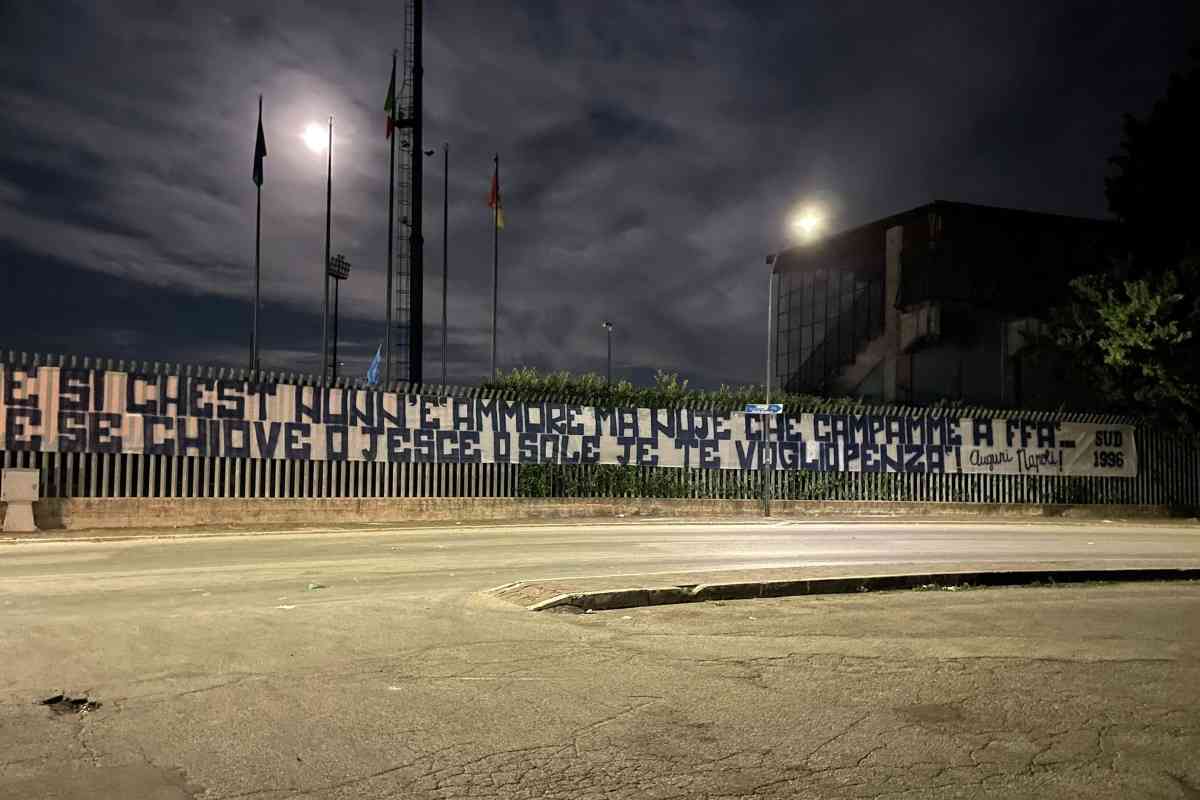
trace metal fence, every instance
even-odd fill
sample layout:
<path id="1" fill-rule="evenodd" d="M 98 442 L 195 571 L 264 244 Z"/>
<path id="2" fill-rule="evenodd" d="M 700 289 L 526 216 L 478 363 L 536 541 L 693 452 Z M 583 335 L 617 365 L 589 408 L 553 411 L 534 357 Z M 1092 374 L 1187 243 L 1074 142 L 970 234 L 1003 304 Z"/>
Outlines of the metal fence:
<path id="1" fill-rule="evenodd" d="M 1142 504 L 1200 508 L 1200 460 L 1196 448 L 1160 435 L 1138 431 L 1139 474 L 1135 478 L 938 473 L 882 474 L 878 473 L 777 471 L 767 473 L 773 498 L 783 500 L 908 501 L 959 503 L 1069 504 Z M 522 496 L 561 497 L 636 497 L 754 499 L 762 496 L 764 475 L 757 470 L 749 471 L 556 465 L 521 468 L 519 489 Z"/>
<path id="2" fill-rule="evenodd" d="M 235 459 L 222 457 L 0 451 L 0 467 L 38 468 L 43 498 L 410 498 L 433 497 L 632 497 L 754 499 L 762 496 L 763 473 L 750 471 L 574 465 L 387 463 Z M 776 499 L 1058 504 L 1149 504 L 1200 508 L 1200 447 L 1198 443 L 1152 430 L 1125 416 L 1055 412 L 1021 414 L 1032 419 L 1137 425 L 1138 476 L 1130 478 L 977 474 L 768 472 Z M 0 351 L 0 364 L 19 366 L 62 366 L 162 374 L 317 385 L 322 381 L 311 376 L 204 367 L 6 352 Z M 395 383 L 389 391 L 437 396 L 501 396 L 516 400 L 587 404 L 587 398 L 524 396 L 465 387 Z M 953 409 L 902 409 L 906 413 L 1001 417 L 1014 415 L 1013 411 L 960 406 Z M 898 407 L 841 409 L 832 404 L 802 411 L 876 413 L 896 413 Z M 337 385 L 365 388 L 361 381 L 338 380 Z"/>
<path id="3" fill-rule="evenodd" d="M 388 464 L 357 462 L 258 460 L 216 457 L 125 454 L 7 452 L 3 453 L 3 467 L 36 468 L 40 471 L 40 495 L 49 498 L 89 497 L 110 498 L 302 498 L 517 497 L 518 465 L 502 464 Z"/>

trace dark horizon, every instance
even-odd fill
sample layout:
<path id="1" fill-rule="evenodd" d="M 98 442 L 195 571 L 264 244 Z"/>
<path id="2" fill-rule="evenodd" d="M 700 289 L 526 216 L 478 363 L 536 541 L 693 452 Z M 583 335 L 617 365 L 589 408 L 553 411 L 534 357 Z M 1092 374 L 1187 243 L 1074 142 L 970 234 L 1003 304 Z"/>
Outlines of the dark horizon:
<path id="1" fill-rule="evenodd" d="M 787 246 L 786 216 L 802 202 L 824 206 L 834 234 L 937 199 L 1106 219 L 1103 185 L 1107 159 L 1117 151 L 1122 113 L 1145 114 L 1185 60 L 1195 13 L 1187 4 L 1094 6 L 1027 3 L 958 16 L 860 5 L 808 13 L 784 4 L 695 3 L 676 18 L 632 0 L 581 13 L 564 3 L 533 2 L 502 12 L 482 2 L 426 9 L 426 147 L 451 147 L 449 383 L 475 383 L 486 374 L 490 348 L 491 247 L 486 202 L 492 152 L 502 153 L 507 227 L 501 237 L 500 365 L 604 373 L 604 319 L 614 320 L 614 375 L 646 382 L 658 368 L 679 373 L 696 385 L 760 383 L 765 346 L 763 256 Z M 88 4 L 10 8 L 0 40 L 0 95 L 12 123 L 0 132 L 0 254 L 7 304 L 0 348 L 239 367 L 246 365 L 253 284 L 254 187 L 250 174 L 260 91 L 268 149 L 263 190 L 263 366 L 302 373 L 318 373 L 325 166 L 306 152 L 298 134 L 306 122 L 335 114 L 333 249 L 355 264 L 341 301 L 345 374 L 360 378 L 383 335 L 387 160 L 382 104 L 401 20 L 383 4 L 364 2 L 334 14 L 276 4 L 223 4 L 220 9 L 131 4 L 101 11 Z M 426 162 L 425 376 L 440 375 L 441 154 Z"/>

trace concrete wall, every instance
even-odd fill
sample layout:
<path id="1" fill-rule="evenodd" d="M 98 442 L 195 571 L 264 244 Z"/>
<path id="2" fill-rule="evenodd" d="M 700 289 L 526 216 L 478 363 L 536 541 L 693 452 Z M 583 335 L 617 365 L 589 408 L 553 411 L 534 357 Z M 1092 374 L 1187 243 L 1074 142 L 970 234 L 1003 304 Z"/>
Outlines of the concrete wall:
<path id="1" fill-rule="evenodd" d="M 759 500 L 556 499 L 462 498 L 354 499 L 210 499 L 78 498 L 41 500 L 35 504 L 35 519 L 41 530 L 154 529 L 280 525 L 326 526 L 351 523 L 407 523 L 449 521 L 505 521 L 649 516 L 662 517 L 762 517 Z M 902 516 L 973 519 L 1061 517 L 1106 518 L 1171 516 L 1168 506 L 1058 505 L 899 502 L 807 501 L 772 501 L 772 517 L 810 517 Z M 5 507 L 0 503 L 0 523 Z"/>

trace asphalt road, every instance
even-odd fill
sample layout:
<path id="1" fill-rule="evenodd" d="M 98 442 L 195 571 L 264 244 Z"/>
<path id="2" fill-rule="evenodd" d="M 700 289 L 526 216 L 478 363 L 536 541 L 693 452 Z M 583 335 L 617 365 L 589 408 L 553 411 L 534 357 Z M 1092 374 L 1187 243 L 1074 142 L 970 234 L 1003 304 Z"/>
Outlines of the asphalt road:
<path id="1" fill-rule="evenodd" d="M 580 615 L 532 614 L 479 593 L 509 581 L 612 574 L 627 585 L 635 575 L 802 566 L 852 573 L 912 565 L 1011 564 L 1194 566 L 1200 563 L 1200 530 L 1156 525 L 883 525 L 618 523 L 489 528 L 452 527 L 285 534 L 3 544 L 0 554 L 0 798 L 454 798 L 529 798 L 1076 797 L 1200 797 L 1200 585 L 1172 584 L 1006 589 L 737 602 Z M 88 714 L 57 714 L 35 701 L 63 691 L 102 703 Z"/>

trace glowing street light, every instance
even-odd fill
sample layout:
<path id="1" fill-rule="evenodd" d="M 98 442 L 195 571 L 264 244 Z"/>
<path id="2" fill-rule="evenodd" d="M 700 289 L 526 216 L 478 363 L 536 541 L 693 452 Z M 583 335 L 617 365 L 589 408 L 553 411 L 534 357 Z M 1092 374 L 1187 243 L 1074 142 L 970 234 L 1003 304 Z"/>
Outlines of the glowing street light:
<path id="1" fill-rule="evenodd" d="M 324 127 L 316 123 L 309 123 L 304 129 L 301 135 L 305 145 L 314 153 L 320 153 L 324 152 L 327 146 L 327 135 Z"/>
<path id="2" fill-rule="evenodd" d="M 823 230 L 825 225 L 825 218 L 820 209 L 809 206 L 801 209 L 795 213 L 790 223 L 793 234 L 802 241 L 807 242 L 815 240 Z"/>

